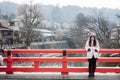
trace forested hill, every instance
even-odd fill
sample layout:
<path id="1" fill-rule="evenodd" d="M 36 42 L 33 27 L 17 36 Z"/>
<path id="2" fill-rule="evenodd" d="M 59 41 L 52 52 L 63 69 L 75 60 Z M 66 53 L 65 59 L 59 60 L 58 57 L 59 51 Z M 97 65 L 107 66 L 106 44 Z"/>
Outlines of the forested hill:
<path id="1" fill-rule="evenodd" d="M 116 15 L 119 14 L 120 14 L 120 10 L 118 9 L 111 9 L 103 8 L 99 9 L 95 8 L 82 8 L 78 6 L 65 6 L 60 8 L 59 6 L 45 5 L 39 4 L 41 12 L 42 12 L 45 19 L 45 20 L 49 21 L 58 22 L 62 22 L 60 23 L 65 22 L 70 22 L 75 20 L 77 14 L 80 13 L 84 13 L 82 14 L 87 15 L 98 16 L 96 15 L 100 13 L 104 15 L 104 17 L 113 22 L 116 22 L 117 20 L 117 19 Z M 1 2 L 0 4 L 1 14 L 4 15 L 9 15 L 10 17 L 10 14 L 15 14 L 17 17 L 17 10 L 19 6 L 18 4 L 6 1 L 7 2 Z"/>

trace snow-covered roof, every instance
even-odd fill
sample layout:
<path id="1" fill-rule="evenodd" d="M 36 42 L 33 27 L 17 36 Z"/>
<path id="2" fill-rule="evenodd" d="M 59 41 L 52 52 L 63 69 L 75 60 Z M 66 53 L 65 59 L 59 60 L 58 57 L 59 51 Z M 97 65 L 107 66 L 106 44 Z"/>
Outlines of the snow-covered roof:
<path id="1" fill-rule="evenodd" d="M 33 30 L 43 32 L 46 33 L 54 33 L 52 31 L 45 29 L 35 29 Z"/>
<path id="2" fill-rule="evenodd" d="M 36 31 L 40 31 L 43 36 L 45 37 L 50 36 L 54 36 L 55 35 L 54 32 L 46 29 L 33 29 Z"/>

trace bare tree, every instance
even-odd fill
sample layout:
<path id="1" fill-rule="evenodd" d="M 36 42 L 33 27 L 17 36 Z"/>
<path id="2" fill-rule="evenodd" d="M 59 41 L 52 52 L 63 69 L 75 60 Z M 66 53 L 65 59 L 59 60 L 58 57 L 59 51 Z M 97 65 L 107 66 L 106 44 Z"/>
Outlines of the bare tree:
<path id="1" fill-rule="evenodd" d="M 89 21 L 89 17 L 88 19 L 84 14 L 80 13 L 79 13 L 76 18 L 75 23 L 72 27 L 71 25 L 70 32 L 71 38 L 75 44 L 77 48 L 84 48 L 85 42 L 87 38 L 86 35 L 89 33 L 85 32 L 86 29 L 87 31 L 86 26 L 88 26 Z"/>
<path id="2" fill-rule="evenodd" d="M 38 33 L 37 35 L 33 29 L 37 27 L 37 28 L 40 27 L 41 22 L 43 18 L 43 17 L 37 5 L 35 5 L 29 4 L 31 5 L 23 4 L 25 5 L 21 5 L 18 10 L 19 12 L 20 17 L 21 15 L 21 22 L 23 26 L 21 29 L 22 29 L 22 31 L 26 33 L 25 36 L 26 44 L 29 48 L 31 41 L 32 43 L 32 38 L 33 40 L 36 36 L 40 36 Z"/>
<path id="3" fill-rule="evenodd" d="M 113 48 L 120 48 L 120 25 L 117 25 L 113 27 L 111 31 L 111 35 L 112 39 Z"/>
<path id="4" fill-rule="evenodd" d="M 120 25 L 116 26 L 117 28 L 117 45 L 119 49 L 120 47 Z"/>
<path id="5" fill-rule="evenodd" d="M 111 37 L 110 32 L 110 25 L 109 21 L 104 18 L 105 17 L 101 15 L 103 14 L 99 14 L 99 15 L 95 17 L 91 17 L 91 19 L 89 20 L 91 20 L 87 27 L 89 30 L 96 33 L 97 38 L 100 42 L 102 44 L 101 47 L 108 48 L 110 48 L 110 35 Z"/>
<path id="6" fill-rule="evenodd" d="M 117 27 L 117 38 L 118 48 L 120 48 L 120 22 L 119 22 L 116 27 Z M 117 16 L 120 20 L 120 15 L 118 15 Z"/>
<path id="7" fill-rule="evenodd" d="M 73 27 L 72 27 L 70 31 L 71 31 L 71 33 L 73 40 L 76 40 L 74 41 L 78 44 L 76 45 L 80 44 L 79 45 L 78 47 L 82 47 L 80 48 L 84 47 L 85 42 L 88 36 L 87 36 L 89 32 L 93 32 L 96 33 L 96 36 L 100 43 L 101 43 L 101 47 L 108 48 L 112 47 L 111 46 L 110 39 L 111 34 L 110 36 L 110 25 L 109 21 L 105 19 L 103 15 L 100 13 L 99 15 L 95 16 L 86 16 L 80 13 L 76 18 L 76 22 L 75 20 L 76 25 Z"/>
<path id="8" fill-rule="evenodd" d="M 116 23 L 118 24 L 114 24 L 111 30 L 112 42 L 114 45 L 113 47 L 116 48 L 120 48 L 120 22 Z M 117 15 L 117 18 L 120 19 L 120 15 Z"/>

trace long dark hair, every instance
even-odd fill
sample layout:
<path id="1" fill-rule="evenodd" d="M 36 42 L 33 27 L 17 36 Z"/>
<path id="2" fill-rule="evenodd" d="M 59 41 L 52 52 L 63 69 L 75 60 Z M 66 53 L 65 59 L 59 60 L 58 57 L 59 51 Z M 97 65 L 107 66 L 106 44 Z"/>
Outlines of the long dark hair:
<path id="1" fill-rule="evenodd" d="M 93 46 L 96 46 L 97 44 L 95 36 L 94 37 Z M 89 45 L 90 47 L 91 45 L 91 43 L 92 39 L 91 41 L 92 36 L 90 36 Z"/>

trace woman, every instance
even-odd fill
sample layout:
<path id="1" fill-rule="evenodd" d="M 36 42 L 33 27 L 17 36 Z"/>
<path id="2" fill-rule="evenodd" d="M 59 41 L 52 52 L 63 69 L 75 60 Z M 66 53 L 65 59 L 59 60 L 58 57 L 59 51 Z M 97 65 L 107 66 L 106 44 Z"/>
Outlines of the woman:
<path id="1" fill-rule="evenodd" d="M 2 49 L 0 49 L 0 66 L 2 66 L 3 62 L 3 58 L 2 54 L 4 54 L 4 50 Z"/>
<path id="2" fill-rule="evenodd" d="M 87 41 L 86 42 L 85 48 L 87 52 L 87 56 L 89 63 L 89 73 L 88 77 L 94 77 L 94 73 L 96 68 L 96 61 L 99 56 L 99 52 L 98 54 L 100 47 L 99 46 L 99 42 L 98 42 L 94 33 L 91 33 L 91 34 Z"/>

